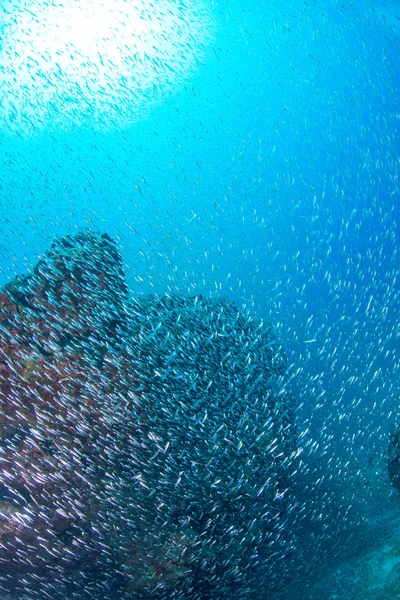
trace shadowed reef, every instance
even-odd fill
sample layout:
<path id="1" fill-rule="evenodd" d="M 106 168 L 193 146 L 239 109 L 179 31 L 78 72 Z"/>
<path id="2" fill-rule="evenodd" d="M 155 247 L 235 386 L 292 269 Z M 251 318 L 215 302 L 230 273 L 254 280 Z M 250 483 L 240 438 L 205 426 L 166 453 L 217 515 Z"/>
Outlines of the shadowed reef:
<path id="1" fill-rule="evenodd" d="M 296 446 L 292 399 L 284 389 L 287 360 L 270 327 L 226 299 L 168 296 L 128 297 L 120 254 L 110 237 L 86 231 L 55 241 L 30 274 L 8 283 L 0 294 L 0 590 L 14 598 L 85 598 L 108 599 L 175 598 L 190 599 L 244 597 L 262 586 L 261 574 L 267 587 L 291 543 L 285 527 Z"/>

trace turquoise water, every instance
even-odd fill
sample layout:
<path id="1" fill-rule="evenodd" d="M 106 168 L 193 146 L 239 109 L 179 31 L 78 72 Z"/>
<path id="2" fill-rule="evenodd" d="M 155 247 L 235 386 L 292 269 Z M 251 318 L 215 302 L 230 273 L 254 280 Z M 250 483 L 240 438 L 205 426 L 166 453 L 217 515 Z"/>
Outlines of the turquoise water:
<path id="1" fill-rule="evenodd" d="M 112 0 L 95 3 L 85 0 L 10 2 L 0 1 L 0 284 L 30 270 L 54 239 L 86 227 L 105 232 L 119 242 L 131 295 L 175 293 L 230 298 L 271 322 L 288 355 L 294 377 L 289 384 L 296 399 L 299 445 L 305 450 L 295 485 L 297 511 L 306 516 L 299 526 L 299 547 L 287 563 L 288 581 L 326 581 L 328 587 L 318 598 L 358 598 L 361 591 L 334 591 L 332 562 L 375 550 L 392 572 L 386 539 L 400 505 L 386 478 L 387 436 L 398 408 L 399 366 L 399 159 L 400 7 L 395 0 L 340 2 L 197 0 L 190 2 Z M 375 598 L 400 598 L 400 587 L 392 587 Z M 294 596 L 287 582 L 276 593 L 276 597 Z M 388 516 L 385 527 L 376 524 L 377 511 Z M 312 597 L 308 587 L 301 598 Z"/>

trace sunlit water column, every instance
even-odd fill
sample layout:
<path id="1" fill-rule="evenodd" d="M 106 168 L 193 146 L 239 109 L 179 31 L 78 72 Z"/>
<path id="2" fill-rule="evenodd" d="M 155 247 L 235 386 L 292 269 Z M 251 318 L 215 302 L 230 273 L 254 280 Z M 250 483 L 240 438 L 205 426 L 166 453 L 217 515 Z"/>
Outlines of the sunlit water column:
<path id="1" fill-rule="evenodd" d="M 183 2 L 160 0 L 150 3 L 145 0 L 72 0 L 47 2 L 35 0 L 28 2 L 20 0 L 0 6 L 1 43 L 0 56 L 0 126 L 22 135 L 30 135 L 55 128 L 69 131 L 77 126 L 105 130 L 115 127 L 125 127 L 145 115 L 151 105 L 177 90 L 201 61 L 213 30 L 211 13 L 202 0 Z"/>

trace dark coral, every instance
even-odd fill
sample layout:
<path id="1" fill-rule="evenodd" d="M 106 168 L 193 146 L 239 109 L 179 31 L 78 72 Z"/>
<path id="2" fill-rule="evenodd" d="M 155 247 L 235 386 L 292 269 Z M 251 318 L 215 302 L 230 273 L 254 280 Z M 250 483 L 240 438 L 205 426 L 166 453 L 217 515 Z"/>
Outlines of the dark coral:
<path id="1" fill-rule="evenodd" d="M 287 362 L 270 328 L 227 300 L 211 300 L 200 297 L 146 297 L 129 300 L 119 253 L 110 237 L 86 231 L 55 242 L 30 275 L 9 283 L 0 294 L 0 590 L 24 598 L 206 598 L 240 597 L 240 589 L 247 590 L 253 569 L 285 554 L 284 526 L 295 444 L 292 400 L 283 387 Z"/>

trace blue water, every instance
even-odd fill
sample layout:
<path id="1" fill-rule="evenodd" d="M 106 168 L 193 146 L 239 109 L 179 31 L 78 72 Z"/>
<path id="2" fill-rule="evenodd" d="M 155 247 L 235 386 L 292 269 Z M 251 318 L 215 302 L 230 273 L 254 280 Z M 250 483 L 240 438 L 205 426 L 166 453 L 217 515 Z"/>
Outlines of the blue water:
<path id="1" fill-rule="evenodd" d="M 50 85 L 45 76 L 28 79 L 35 65 L 25 57 L 45 56 L 46 42 L 42 35 L 27 43 L 26 28 L 14 29 L 25 18 L 48 19 L 48 3 L 38 0 L 32 4 L 0 2 L 1 32 L 0 77 L 3 88 L 0 115 L 0 284 L 29 269 L 55 238 L 88 226 L 118 238 L 132 294 L 173 292 L 229 296 L 272 322 L 296 372 L 291 384 L 298 403 L 298 424 L 309 453 L 308 477 L 313 481 L 325 472 L 337 483 L 337 505 L 351 506 L 358 497 L 351 524 L 358 524 L 380 483 L 373 480 L 363 500 L 358 494 L 369 459 L 384 465 L 388 431 L 398 406 L 399 362 L 399 161 L 400 5 L 394 0 L 356 0 L 351 3 L 324 1 L 203 0 L 193 5 L 200 25 L 190 21 L 186 4 L 174 4 L 182 14 L 182 27 L 170 32 L 170 44 L 179 50 L 180 33 L 186 36 L 182 62 L 169 61 L 159 34 L 155 36 L 157 69 L 144 71 L 154 78 L 148 88 L 132 87 L 124 94 L 116 66 L 107 71 L 108 83 L 80 94 L 74 86 L 86 78 L 79 61 L 71 56 L 66 84 L 61 72 L 51 75 L 50 87 L 67 89 L 41 112 L 41 91 Z M 26 92 L 30 100 L 16 117 L 3 98 L 19 98 Z M 141 3 L 157 23 L 159 8 L 168 12 L 168 2 Z M 89 73 L 96 73 L 95 52 L 91 48 Z M 10 61 L 10 51 L 22 53 L 21 62 Z M 329 524 L 334 508 L 321 520 Z M 69 1 L 72 10 L 86 3 Z"/>

